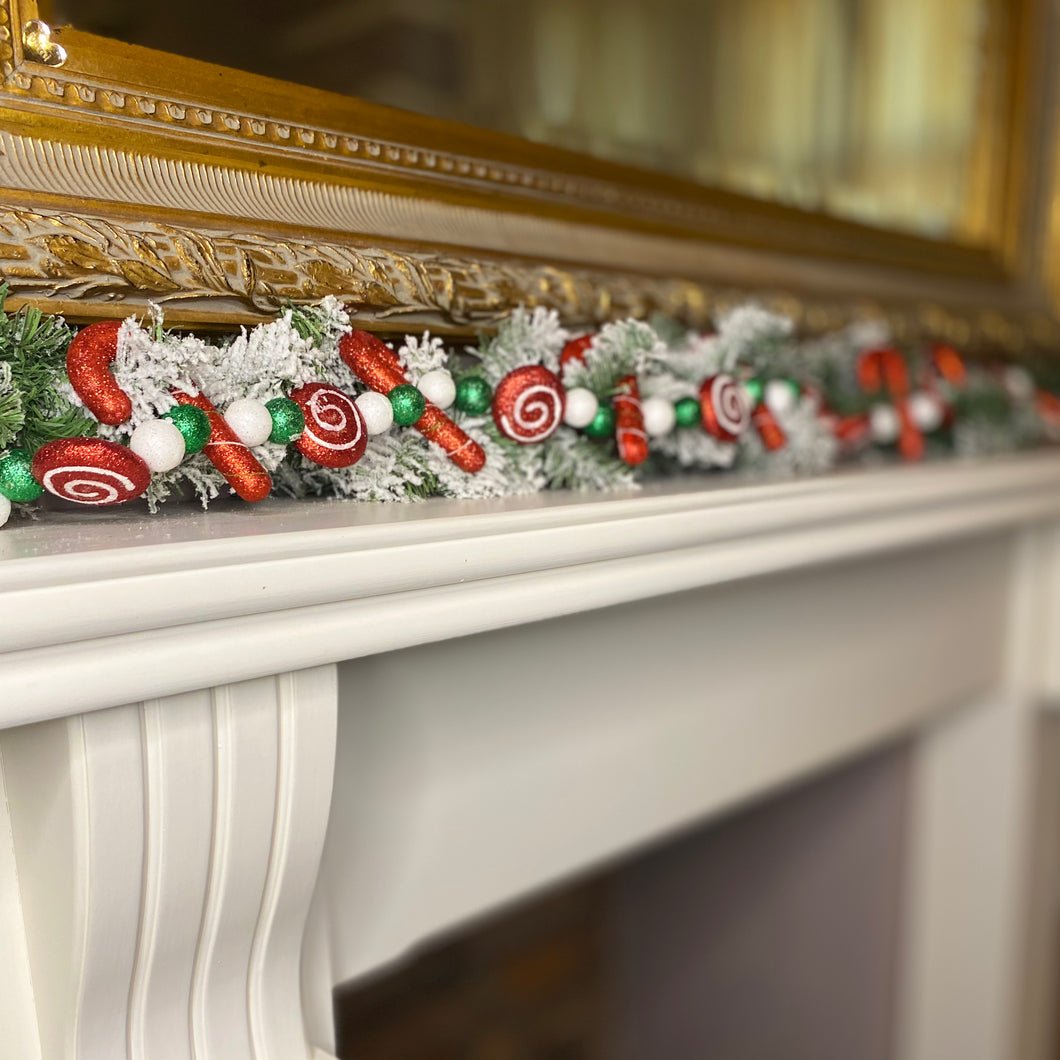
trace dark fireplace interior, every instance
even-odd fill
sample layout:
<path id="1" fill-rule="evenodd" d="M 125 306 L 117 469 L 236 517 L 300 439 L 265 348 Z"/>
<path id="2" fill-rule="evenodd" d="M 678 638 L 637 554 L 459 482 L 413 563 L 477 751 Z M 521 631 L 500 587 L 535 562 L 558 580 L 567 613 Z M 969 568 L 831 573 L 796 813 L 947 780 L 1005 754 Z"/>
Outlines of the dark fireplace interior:
<path id="1" fill-rule="evenodd" d="M 906 749 L 893 747 L 670 840 L 594 876 L 501 912 L 412 954 L 400 967 L 335 992 L 339 1058 L 354 1060 L 814 1060 L 887 1060 L 892 1054 L 905 826 Z"/>

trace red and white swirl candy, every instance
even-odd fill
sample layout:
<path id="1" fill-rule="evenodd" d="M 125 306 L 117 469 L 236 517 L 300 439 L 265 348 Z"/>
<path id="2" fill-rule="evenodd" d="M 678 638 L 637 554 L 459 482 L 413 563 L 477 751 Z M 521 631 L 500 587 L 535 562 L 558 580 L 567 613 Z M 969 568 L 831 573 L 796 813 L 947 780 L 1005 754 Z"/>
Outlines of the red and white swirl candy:
<path id="1" fill-rule="evenodd" d="M 319 382 L 311 382 L 293 390 L 289 396 L 300 408 L 305 418 L 305 432 L 293 443 L 300 453 L 316 463 L 329 468 L 342 468 L 351 466 L 361 459 L 367 447 L 368 433 L 364 418 L 354 399 L 335 387 Z"/>
<path id="2" fill-rule="evenodd" d="M 102 506 L 122 503 L 140 496 L 150 484 L 150 470 L 143 460 L 129 449 L 116 443 L 96 438 L 81 437 L 56 440 L 45 444 L 34 455 L 31 468 L 33 475 L 47 491 L 58 497 L 82 504 Z"/>
<path id="3" fill-rule="evenodd" d="M 506 375 L 497 386 L 492 403 L 493 418 L 498 429 L 505 437 L 521 444 L 534 444 L 548 439 L 563 421 L 566 397 L 563 385 L 554 373 L 540 365 L 531 365 L 516 369 Z"/>
<path id="4" fill-rule="evenodd" d="M 708 433 L 725 442 L 736 442 L 749 427 L 751 420 L 750 404 L 743 386 L 729 374 L 719 373 L 706 379 L 700 387 L 700 398 L 703 426 Z"/>

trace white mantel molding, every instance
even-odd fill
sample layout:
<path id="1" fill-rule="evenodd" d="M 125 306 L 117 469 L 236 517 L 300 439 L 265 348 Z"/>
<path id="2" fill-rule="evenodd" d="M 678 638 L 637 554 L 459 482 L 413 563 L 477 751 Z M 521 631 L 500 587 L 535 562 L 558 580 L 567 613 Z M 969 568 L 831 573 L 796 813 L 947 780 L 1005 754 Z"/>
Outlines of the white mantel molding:
<path id="1" fill-rule="evenodd" d="M 1060 455 L 1044 452 L 967 465 L 956 462 L 849 473 L 798 482 L 739 484 L 729 478 L 685 479 L 624 496 L 549 494 L 498 502 L 374 506 L 332 502 L 269 501 L 255 509 L 227 507 L 205 514 L 184 507 L 151 518 L 128 512 L 70 513 L 0 532 L 0 605 L 10 620 L 0 634 L 0 728 L 389 650 L 787 569 L 986 532 L 1060 515 Z"/>

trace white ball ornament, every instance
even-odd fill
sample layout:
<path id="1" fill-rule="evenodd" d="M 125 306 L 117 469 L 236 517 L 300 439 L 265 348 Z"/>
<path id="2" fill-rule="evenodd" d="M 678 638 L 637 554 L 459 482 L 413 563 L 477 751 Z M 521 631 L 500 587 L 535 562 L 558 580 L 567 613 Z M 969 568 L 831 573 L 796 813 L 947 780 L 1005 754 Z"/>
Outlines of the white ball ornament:
<path id="1" fill-rule="evenodd" d="M 642 404 L 642 412 L 645 431 L 650 437 L 661 437 L 670 433 L 676 427 L 676 413 L 673 403 L 661 397 L 653 397 L 644 400 Z"/>
<path id="2" fill-rule="evenodd" d="M 261 445 L 270 438 L 273 427 L 271 414 L 264 404 L 254 399 L 242 398 L 229 405 L 224 415 L 225 421 L 243 443 L 249 447 Z"/>
<path id="3" fill-rule="evenodd" d="M 1013 365 L 1006 368 L 1003 374 L 1003 385 L 1010 398 L 1017 401 L 1030 401 L 1035 394 L 1036 386 L 1033 378 L 1029 372 L 1020 366 Z"/>
<path id="4" fill-rule="evenodd" d="M 924 433 L 932 433 L 942 426 L 945 416 L 945 408 L 940 398 L 936 395 L 926 391 L 916 391 L 908 398 L 908 410 L 914 424 Z"/>
<path id="5" fill-rule="evenodd" d="M 768 381 L 765 385 L 763 393 L 763 400 L 768 409 L 776 416 L 783 416 L 792 412 L 797 404 L 797 393 L 795 387 L 789 381 L 775 379 Z"/>
<path id="6" fill-rule="evenodd" d="M 425 399 L 440 409 L 447 409 L 456 401 L 456 385 L 450 373 L 443 369 L 436 369 L 428 372 L 421 377 L 417 385 Z"/>
<path id="7" fill-rule="evenodd" d="M 10 516 L 12 509 L 11 501 L 4 495 L 0 493 L 0 527 L 6 524 Z"/>
<path id="8" fill-rule="evenodd" d="M 564 423 L 572 428 L 581 429 L 588 426 L 594 419 L 599 407 L 599 402 L 596 396 L 586 388 L 579 387 L 570 389 L 566 393 L 566 401 L 564 415 Z"/>
<path id="9" fill-rule="evenodd" d="M 900 422 L 897 410 L 893 406 L 884 404 L 877 404 L 870 411 L 870 429 L 873 440 L 880 444 L 891 444 L 897 440 L 900 430 Z"/>
<path id="10" fill-rule="evenodd" d="M 368 435 L 378 435 L 386 432 L 392 426 L 394 419 L 393 407 L 389 399 L 383 394 L 373 391 L 367 391 L 356 397 L 356 404 L 364 419 Z"/>
<path id="11" fill-rule="evenodd" d="M 128 448 L 143 460 L 152 472 L 157 473 L 169 471 L 179 466 L 185 456 L 186 449 L 184 435 L 170 419 L 160 418 L 143 422 L 133 430 L 128 443 Z"/>

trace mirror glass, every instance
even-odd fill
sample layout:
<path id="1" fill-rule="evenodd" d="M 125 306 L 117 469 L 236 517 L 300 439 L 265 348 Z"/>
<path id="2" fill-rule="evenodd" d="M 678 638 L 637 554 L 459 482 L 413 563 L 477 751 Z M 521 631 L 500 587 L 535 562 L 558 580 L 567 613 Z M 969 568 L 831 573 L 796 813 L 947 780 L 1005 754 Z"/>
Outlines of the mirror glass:
<path id="1" fill-rule="evenodd" d="M 975 241 L 977 218 L 975 160 L 982 115 L 991 111 L 989 80 L 983 73 L 990 0 L 299 0 L 144 2 L 140 0 L 55 0 L 48 13 L 55 23 L 427 114 L 459 121 L 835 216 L 939 238 Z"/>

